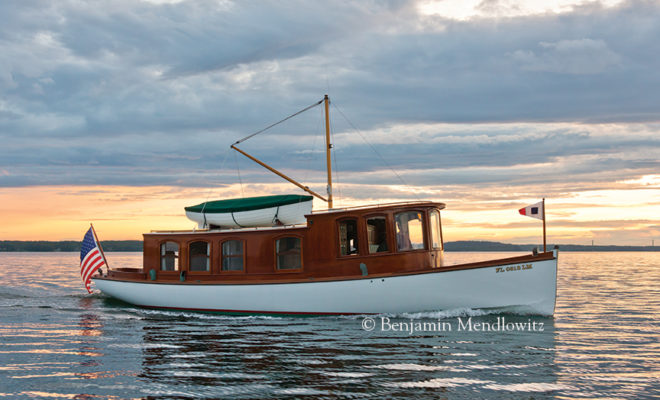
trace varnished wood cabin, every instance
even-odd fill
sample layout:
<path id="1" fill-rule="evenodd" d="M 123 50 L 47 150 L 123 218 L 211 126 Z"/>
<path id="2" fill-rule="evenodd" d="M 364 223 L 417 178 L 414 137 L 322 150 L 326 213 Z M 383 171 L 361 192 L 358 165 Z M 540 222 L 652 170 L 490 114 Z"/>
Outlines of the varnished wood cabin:
<path id="1" fill-rule="evenodd" d="M 108 278 L 113 279 L 189 284 L 202 283 L 266 283 L 355 278 L 371 276 L 429 271 L 442 266 L 443 243 L 440 212 L 446 205 L 436 202 L 409 202 L 375 206 L 371 206 L 316 212 L 306 216 L 307 225 L 191 231 L 164 231 L 144 234 L 144 260 L 142 270 L 123 268 L 110 270 Z"/>

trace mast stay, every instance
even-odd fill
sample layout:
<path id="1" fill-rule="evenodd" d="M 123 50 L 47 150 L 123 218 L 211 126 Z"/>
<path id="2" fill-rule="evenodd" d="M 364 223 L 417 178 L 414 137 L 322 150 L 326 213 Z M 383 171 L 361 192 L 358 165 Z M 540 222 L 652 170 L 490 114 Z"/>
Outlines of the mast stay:
<path id="1" fill-rule="evenodd" d="M 328 208 L 333 209 L 332 183 L 331 160 L 331 151 L 332 145 L 330 141 L 329 112 L 329 98 L 326 94 L 323 99 L 287 117 L 241 139 L 232 144 L 230 148 L 234 150 L 277 175 L 295 185 L 306 192 L 328 203 Z M 325 102 L 325 120 L 326 152 L 327 174 L 327 198 L 313 191 L 307 186 L 300 183 L 241 149 L 237 147 L 237 145 L 280 124 L 321 104 Z"/>

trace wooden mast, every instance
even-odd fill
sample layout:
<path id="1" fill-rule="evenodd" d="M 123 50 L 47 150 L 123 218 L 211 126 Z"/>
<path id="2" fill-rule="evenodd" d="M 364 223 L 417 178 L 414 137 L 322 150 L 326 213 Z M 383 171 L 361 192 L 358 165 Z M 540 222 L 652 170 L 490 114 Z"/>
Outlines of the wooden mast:
<path id="1" fill-rule="evenodd" d="M 327 195 L 328 209 L 333 209 L 332 179 L 331 164 L 331 151 L 332 145 L 330 141 L 329 111 L 329 98 L 327 94 L 324 96 L 325 114 L 325 119 L 326 141 L 326 152 L 327 174 Z"/>

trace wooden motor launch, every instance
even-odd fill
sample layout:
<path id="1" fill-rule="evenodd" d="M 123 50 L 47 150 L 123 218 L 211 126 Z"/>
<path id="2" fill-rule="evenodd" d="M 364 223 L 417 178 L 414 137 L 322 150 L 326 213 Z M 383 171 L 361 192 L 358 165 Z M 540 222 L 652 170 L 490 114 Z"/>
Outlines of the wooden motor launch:
<path id="1" fill-rule="evenodd" d="M 333 208 L 329 121 L 329 99 L 327 94 L 322 100 L 268 127 L 234 143 L 231 148 L 299 187 L 310 195 L 284 195 L 210 201 L 186 208 L 186 215 L 198 224 L 199 229 L 187 231 L 158 231 L 144 234 L 143 266 L 139 269 L 115 268 L 93 278 L 97 288 L 108 295 L 140 307 L 238 314 L 325 315 L 417 312 L 456 309 L 495 309 L 508 312 L 547 315 L 554 314 L 556 291 L 558 250 L 457 265 L 445 265 L 441 212 L 445 207 L 444 203 L 433 201 L 416 201 L 343 208 Z M 324 197 L 237 147 L 241 143 L 288 119 L 323 103 L 325 110 L 327 177 L 327 193 Z M 328 202 L 328 210 L 312 211 L 312 196 Z"/>

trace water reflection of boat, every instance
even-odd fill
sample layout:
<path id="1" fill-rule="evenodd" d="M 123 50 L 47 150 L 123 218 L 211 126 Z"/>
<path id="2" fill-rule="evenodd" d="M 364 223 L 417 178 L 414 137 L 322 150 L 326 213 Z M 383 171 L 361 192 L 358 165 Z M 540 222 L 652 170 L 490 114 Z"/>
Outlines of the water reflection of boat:
<path id="1" fill-rule="evenodd" d="M 424 389 L 442 392 L 447 397 L 476 398 L 528 397 L 571 388 L 566 382 L 560 381 L 560 368 L 556 362 L 557 345 L 553 318 L 530 316 L 506 315 L 506 322 L 544 324 L 543 331 L 460 331 L 458 318 L 448 318 L 441 312 L 419 314 L 414 318 L 390 317 L 391 323 L 448 323 L 454 330 L 417 332 L 409 336 L 407 331 L 390 331 L 365 332 L 360 326 L 362 318 L 340 317 L 295 319 L 287 318 L 204 316 L 199 318 L 185 314 L 167 312 L 163 314 L 150 314 L 136 337 L 140 343 L 141 354 L 134 354 L 134 359 L 142 363 L 138 377 L 145 382 L 157 382 L 159 390 L 184 388 L 200 397 L 236 397 L 269 398 L 275 393 L 308 394 L 354 397 L 381 391 L 397 397 L 419 397 Z M 502 314 L 472 317 L 473 325 L 489 323 L 494 326 Z M 464 324 L 470 316 L 464 314 L 461 318 Z"/>
<path id="2" fill-rule="evenodd" d="M 279 214 L 278 198 L 238 199 L 223 203 L 209 202 L 186 209 L 202 229 L 193 231 L 167 231 L 144 234 L 144 263 L 142 269 L 118 268 L 94 279 L 96 286 L 106 294 L 143 307 L 238 313 L 312 314 L 390 313 L 458 308 L 498 308 L 523 312 L 550 315 L 554 313 L 556 285 L 557 251 L 450 266 L 443 265 L 443 242 L 440 213 L 446 204 L 432 201 L 420 201 L 337 209 L 333 208 L 328 113 L 328 96 L 311 107 L 325 103 L 328 180 L 327 198 L 318 194 L 238 148 L 238 144 L 254 135 L 233 144 L 232 148 L 291 182 L 310 194 L 328 202 L 329 210 L 303 213 L 299 221 L 290 222 Z M 243 224 L 237 215 L 245 211 L 249 204 L 264 201 L 276 212 L 265 212 L 260 221 Z M 309 200 L 307 196 L 298 196 L 298 200 L 288 204 L 298 206 Z M 209 212 L 220 205 L 221 213 Z M 260 212 L 267 207 L 246 210 Z"/>

